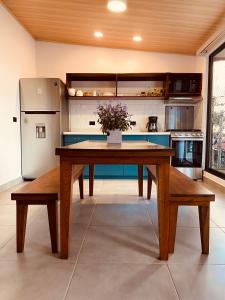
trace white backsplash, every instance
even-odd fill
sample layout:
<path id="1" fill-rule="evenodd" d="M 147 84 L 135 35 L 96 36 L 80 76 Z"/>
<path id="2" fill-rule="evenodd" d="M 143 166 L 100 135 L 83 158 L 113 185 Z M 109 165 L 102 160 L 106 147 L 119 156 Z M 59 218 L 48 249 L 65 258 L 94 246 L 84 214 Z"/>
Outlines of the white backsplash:
<path id="1" fill-rule="evenodd" d="M 114 103 L 121 103 L 121 101 L 117 100 L 70 100 L 70 131 L 89 132 L 100 131 L 100 126 L 97 122 L 97 107 L 99 104 Z M 160 100 L 123 100 L 122 103 L 128 106 L 128 111 L 132 116 L 131 120 L 136 121 L 136 126 L 133 126 L 132 132 L 147 131 L 146 126 L 149 116 L 158 116 L 158 131 L 164 131 L 165 119 L 165 108 L 164 101 Z M 201 129 L 201 104 L 195 106 L 195 129 Z M 89 121 L 95 121 L 95 126 L 89 125 Z"/>
<path id="2" fill-rule="evenodd" d="M 70 131 L 96 131 L 100 130 L 100 126 L 97 122 L 97 107 L 99 104 L 114 103 L 119 103 L 122 101 L 115 101 L 103 100 L 99 101 L 91 100 L 78 100 L 74 101 L 70 101 Z M 126 104 L 128 108 L 128 112 L 132 115 L 131 120 L 136 121 L 136 126 L 133 126 L 132 131 L 147 131 L 146 126 L 148 120 L 148 116 L 158 116 L 158 131 L 164 131 L 165 112 L 165 108 L 163 104 L 163 101 L 159 100 L 152 101 L 146 100 L 123 100 L 122 104 Z M 95 126 L 89 125 L 89 121 L 96 121 Z"/>

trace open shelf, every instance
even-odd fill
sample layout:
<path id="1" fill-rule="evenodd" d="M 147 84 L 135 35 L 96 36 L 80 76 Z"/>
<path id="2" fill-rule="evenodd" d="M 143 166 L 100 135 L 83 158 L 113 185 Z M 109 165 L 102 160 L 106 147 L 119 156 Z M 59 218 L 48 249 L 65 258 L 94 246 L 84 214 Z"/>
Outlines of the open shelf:
<path id="1" fill-rule="evenodd" d="M 103 100 L 138 100 L 165 100 L 165 97 L 153 96 L 68 96 L 68 100 Z"/>
<path id="2" fill-rule="evenodd" d="M 73 87 L 76 91 L 80 90 L 86 94 L 97 94 L 97 96 L 71 96 L 67 95 L 68 100 L 122 100 L 167 100 L 171 97 L 198 97 L 197 101 L 201 100 L 202 74 L 200 73 L 125 73 L 121 74 L 101 73 L 66 73 L 66 81 L 67 89 Z M 104 93 L 112 93 L 114 96 L 103 96 Z M 147 95 L 136 96 L 142 93 Z"/>

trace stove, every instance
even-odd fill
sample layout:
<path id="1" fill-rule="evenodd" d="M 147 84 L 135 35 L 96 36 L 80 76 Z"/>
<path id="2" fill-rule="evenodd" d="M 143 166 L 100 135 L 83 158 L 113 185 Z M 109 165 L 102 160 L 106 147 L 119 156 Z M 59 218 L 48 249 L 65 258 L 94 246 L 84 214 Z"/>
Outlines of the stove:
<path id="1" fill-rule="evenodd" d="M 182 131 L 175 131 L 171 131 L 171 147 L 175 149 L 175 154 L 172 158 L 171 164 L 186 175 L 194 179 L 202 179 L 202 157 L 203 141 L 204 135 L 200 130 Z"/>
<path id="2" fill-rule="evenodd" d="M 204 136 L 203 132 L 199 131 L 173 131 L 172 130 L 171 135 L 172 140 L 173 138 L 190 139 L 202 139 L 202 141 Z"/>

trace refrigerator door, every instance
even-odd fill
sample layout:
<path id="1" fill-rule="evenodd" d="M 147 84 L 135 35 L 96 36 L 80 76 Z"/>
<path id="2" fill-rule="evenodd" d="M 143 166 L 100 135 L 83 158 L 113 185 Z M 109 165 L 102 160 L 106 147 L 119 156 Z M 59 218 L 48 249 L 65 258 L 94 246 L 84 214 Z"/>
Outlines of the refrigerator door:
<path id="1" fill-rule="evenodd" d="M 20 80 L 20 91 L 21 107 L 21 111 L 60 111 L 60 95 L 61 91 L 60 86 L 60 80 L 56 78 L 24 78 Z"/>
<path id="2" fill-rule="evenodd" d="M 60 120 L 60 112 L 44 113 L 31 113 L 21 112 L 21 127 L 22 149 L 22 174 L 23 178 L 27 179 L 31 179 L 35 178 L 39 176 L 58 165 L 58 158 L 55 154 L 55 148 L 60 146 L 60 136 L 59 132 Z"/>

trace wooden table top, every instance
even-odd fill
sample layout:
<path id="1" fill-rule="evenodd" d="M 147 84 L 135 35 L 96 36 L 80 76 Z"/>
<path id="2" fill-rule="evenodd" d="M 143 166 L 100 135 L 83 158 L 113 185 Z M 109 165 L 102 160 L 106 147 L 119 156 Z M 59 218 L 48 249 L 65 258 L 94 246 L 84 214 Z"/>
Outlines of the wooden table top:
<path id="1" fill-rule="evenodd" d="M 66 146 L 56 148 L 56 155 L 64 154 L 73 152 L 81 154 L 82 152 L 95 153 L 99 152 L 104 153 L 113 153 L 118 154 L 131 152 L 134 153 L 157 153 L 162 156 L 167 155 L 165 156 L 170 156 L 174 155 L 174 150 L 170 147 L 163 146 L 145 141 L 124 141 L 120 144 L 109 144 L 105 141 L 86 141 L 77 143 Z"/>

